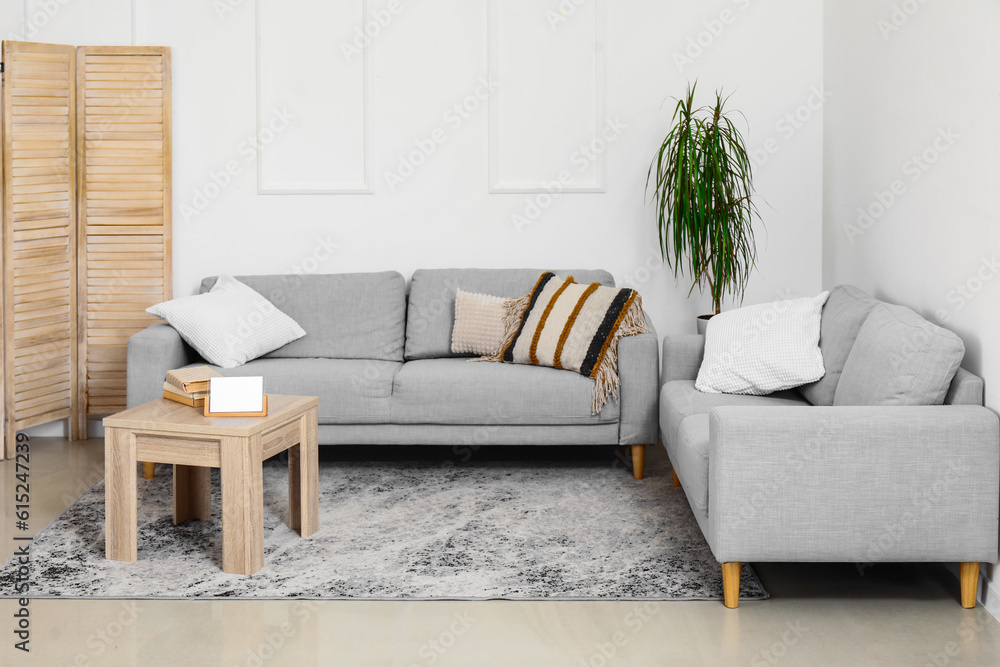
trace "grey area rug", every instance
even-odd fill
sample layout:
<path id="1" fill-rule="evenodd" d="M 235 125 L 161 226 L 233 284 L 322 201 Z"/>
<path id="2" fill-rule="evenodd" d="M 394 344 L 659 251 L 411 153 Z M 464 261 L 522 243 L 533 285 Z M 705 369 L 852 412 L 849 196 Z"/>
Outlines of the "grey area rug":
<path id="1" fill-rule="evenodd" d="M 219 471 L 213 471 L 213 520 L 172 525 L 171 467 L 159 465 L 155 480 L 138 479 L 138 561 L 132 564 L 104 559 L 104 484 L 97 483 L 32 541 L 32 597 L 101 598 L 160 598 L 475 599 L 630 600 L 722 599 L 721 569 L 702 536 L 681 489 L 672 486 L 669 466 L 653 463 L 642 482 L 604 462 L 485 462 L 450 467 L 428 462 L 320 462 L 320 530 L 305 540 L 287 526 L 287 468 L 273 459 L 264 465 L 264 515 L 265 567 L 249 577 L 222 573 Z M 741 599 L 761 599 L 768 596 L 750 567 L 743 567 Z M 0 595 L 11 595 L 17 567 L 9 560 L 0 573 Z"/>

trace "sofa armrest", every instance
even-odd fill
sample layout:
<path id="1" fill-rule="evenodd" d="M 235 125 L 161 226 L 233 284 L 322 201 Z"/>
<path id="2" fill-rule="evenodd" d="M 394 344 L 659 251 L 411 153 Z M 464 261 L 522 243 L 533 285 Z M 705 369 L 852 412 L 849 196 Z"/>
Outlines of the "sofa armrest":
<path id="1" fill-rule="evenodd" d="M 716 407 L 709 415 L 709 519 L 712 549 L 719 561 L 926 561 L 997 561 L 1000 496 L 1000 420 L 991 410 L 977 406 L 805 407 Z"/>
<path id="2" fill-rule="evenodd" d="M 200 357 L 194 349 L 184 342 L 177 331 L 167 324 L 155 324 L 131 336 L 128 341 L 127 350 L 127 406 L 130 408 L 162 396 L 164 378 L 167 371 L 200 361 Z"/>
<path id="3" fill-rule="evenodd" d="M 704 335 L 692 334 L 677 334 L 664 336 L 663 342 L 662 369 L 660 375 L 660 387 L 669 382 L 679 380 L 696 380 L 703 356 L 705 340 Z"/>
<path id="4" fill-rule="evenodd" d="M 658 339 L 656 331 L 647 314 L 646 321 L 651 332 L 622 338 L 618 344 L 619 400 L 620 406 L 619 431 L 619 445 L 645 444 L 657 443 L 658 417 Z"/>

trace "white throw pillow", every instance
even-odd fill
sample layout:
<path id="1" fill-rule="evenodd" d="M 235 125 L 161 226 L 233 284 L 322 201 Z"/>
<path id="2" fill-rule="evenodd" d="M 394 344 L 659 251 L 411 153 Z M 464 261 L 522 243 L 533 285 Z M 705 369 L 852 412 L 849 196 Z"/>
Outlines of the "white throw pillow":
<path id="1" fill-rule="evenodd" d="M 465 354 L 486 355 L 493 354 L 504 339 L 504 305 L 507 299 L 479 293 L 472 293 L 457 289 L 456 296 L 455 315 L 451 351 L 457 354 Z"/>
<path id="2" fill-rule="evenodd" d="M 228 275 L 221 275 L 208 293 L 166 301 L 147 308 L 146 312 L 167 321 L 206 361 L 224 368 L 233 368 L 283 346 L 306 335 L 304 330 L 291 318 L 277 309 L 270 301 L 252 289 Z"/>
<path id="3" fill-rule="evenodd" d="M 763 395 L 817 381 L 826 373 L 819 344 L 822 309 L 829 293 L 824 292 L 816 297 L 784 300 L 726 311 L 710 319 L 707 327 L 704 356 L 696 381 L 696 388 L 701 392 Z"/>

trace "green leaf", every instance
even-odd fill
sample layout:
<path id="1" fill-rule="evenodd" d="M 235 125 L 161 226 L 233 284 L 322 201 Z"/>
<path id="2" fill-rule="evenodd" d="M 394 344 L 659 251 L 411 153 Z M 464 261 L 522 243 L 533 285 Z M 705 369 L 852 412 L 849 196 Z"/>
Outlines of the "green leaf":
<path id="1" fill-rule="evenodd" d="M 714 105 L 696 108 L 694 102 L 697 85 L 695 80 L 675 105 L 671 121 L 672 127 L 657 150 L 647 173 L 646 192 L 652 187 L 652 199 L 656 207 L 659 244 L 662 256 L 677 278 L 684 274 L 692 281 L 689 296 L 696 288 L 709 290 L 717 313 L 724 296 L 730 295 L 741 301 L 756 259 L 753 222 L 761 218 L 753 200 L 752 163 L 742 134 L 724 108 L 730 97 L 717 90 Z"/>

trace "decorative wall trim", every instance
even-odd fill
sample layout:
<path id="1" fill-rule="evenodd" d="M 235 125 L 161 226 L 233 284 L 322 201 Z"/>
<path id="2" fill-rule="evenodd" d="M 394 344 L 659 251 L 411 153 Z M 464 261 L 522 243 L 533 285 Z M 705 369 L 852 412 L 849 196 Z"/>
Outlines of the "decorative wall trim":
<path id="1" fill-rule="evenodd" d="M 510 193 L 533 194 L 547 193 L 551 191 L 551 184 L 547 182 L 513 181 L 498 181 L 500 133 L 497 104 L 493 99 L 487 101 L 488 107 L 488 172 L 489 190 L 491 194 Z M 595 119 L 594 138 L 599 137 L 606 123 L 606 79 L 605 0 L 594 0 L 595 6 L 594 47 L 596 55 L 595 68 L 595 96 L 594 105 Z M 496 16 L 501 0 L 488 0 L 486 41 L 488 78 L 491 82 L 496 80 L 496 56 L 493 52 L 493 47 L 498 41 Z M 562 193 L 602 193 L 606 191 L 606 156 L 602 153 L 595 159 L 596 180 L 589 182 L 576 182 L 561 189 Z"/>
<path id="2" fill-rule="evenodd" d="M 362 56 L 363 80 L 363 168 L 364 178 L 362 182 L 332 183 L 319 187 L 314 187 L 303 184 L 288 183 L 284 184 L 265 183 L 263 173 L 263 150 L 257 153 L 257 193 L 261 195 L 360 194 L 374 194 L 373 181 L 372 132 L 369 100 L 372 83 L 371 43 L 363 49 Z M 256 79 L 256 129 L 259 137 L 264 119 L 262 94 L 263 78 L 261 63 L 262 53 L 261 45 L 262 35 L 262 0 L 255 0 L 255 57 Z M 361 4 L 362 11 L 361 30 L 368 21 L 368 1 L 358 0 Z"/>

